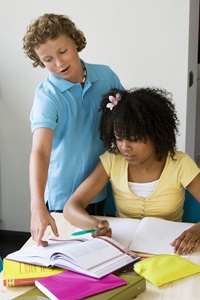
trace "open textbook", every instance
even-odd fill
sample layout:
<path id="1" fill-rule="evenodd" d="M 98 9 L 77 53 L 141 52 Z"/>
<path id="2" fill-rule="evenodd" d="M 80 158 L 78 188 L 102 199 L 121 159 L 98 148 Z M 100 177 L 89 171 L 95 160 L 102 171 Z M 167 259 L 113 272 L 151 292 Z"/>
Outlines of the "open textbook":
<path id="1" fill-rule="evenodd" d="M 153 217 L 145 217 L 142 219 L 120 218 L 116 218 L 108 217 L 107 219 L 112 229 L 112 238 L 116 240 L 121 243 L 130 250 L 137 252 L 147 253 L 152 254 L 174 254 L 174 248 L 170 244 L 173 240 L 179 236 L 182 232 L 189 228 L 193 226 L 193 223 L 175 222 Z M 103 217 L 97 217 L 100 219 L 106 219 Z"/>
<path id="2" fill-rule="evenodd" d="M 104 236 L 90 239 L 88 240 L 81 238 L 63 240 L 59 239 L 48 240 L 48 247 L 37 246 L 36 244 L 19 250 L 7 255 L 6 259 L 32 264 L 44 266 L 55 266 L 74 271 L 97 278 L 100 278 L 126 265 L 139 259 L 139 256 L 127 249 L 119 243 L 112 239 Z"/>
<path id="3" fill-rule="evenodd" d="M 149 217 L 144 217 L 140 222 L 137 228 L 132 236 L 131 242 L 128 248 L 131 250 L 138 252 L 142 252 L 152 254 L 174 254 L 174 248 L 169 244 L 175 239 L 184 231 L 194 225 L 191 223 L 187 223 L 170 221 L 157 218 Z"/>

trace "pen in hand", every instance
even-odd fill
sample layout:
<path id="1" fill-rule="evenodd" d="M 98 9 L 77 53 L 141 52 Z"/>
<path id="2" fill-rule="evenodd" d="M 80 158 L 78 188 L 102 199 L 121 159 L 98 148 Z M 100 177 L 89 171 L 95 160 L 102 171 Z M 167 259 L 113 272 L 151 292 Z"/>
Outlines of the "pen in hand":
<path id="1" fill-rule="evenodd" d="M 91 228 L 93 229 L 78 231 L 79 232 L 75 232 L 70 235 L 75 236 L 86 234 L 89 233 L 93 233 L 101 230 L 105 228 Z"/>

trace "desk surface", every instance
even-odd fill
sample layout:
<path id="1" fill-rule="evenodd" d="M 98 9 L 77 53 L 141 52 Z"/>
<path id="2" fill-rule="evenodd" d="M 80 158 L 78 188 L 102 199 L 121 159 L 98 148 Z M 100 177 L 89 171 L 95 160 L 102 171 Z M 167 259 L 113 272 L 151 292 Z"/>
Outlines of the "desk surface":
<path id="1" fill-rule="evenodd" d="M 199 286 L 200 278 L 200 273 L 177 281 L 170 283 L 158 288 L 154 286 L 148 282 L 146 284 L 147 290 L 138 296 L 137 295 L 137 300 L 176 300 L 174 299 L 189 300 L 187 299 L 193 300 L 200 299 L 200 290 Z M 10 300 L 20 295 L 33 288 L 34 286 L 7 287 L 2 285 L 2 272 L 0 275 L 0 300 Z M 59 231 L 60 237 L 65 238 L 69 238 L 72 232 L 76 231 L 76 227 L 72 226 L 69 222 L 64 219 L 62 214 L 56 213 L 52 214 L 56 221 L 57 226 Z M 190 256 L 190 260 L 200 265 L 200 250 Z M 54 237 L 49 227 L 48 227 L 43 238 L 48 239 Z M 23 247 L 26 247 L 34 243 L 31 237 Z M 113 219 L 117 221 L 117 218 L 106 218 L 109 219 Z"/>

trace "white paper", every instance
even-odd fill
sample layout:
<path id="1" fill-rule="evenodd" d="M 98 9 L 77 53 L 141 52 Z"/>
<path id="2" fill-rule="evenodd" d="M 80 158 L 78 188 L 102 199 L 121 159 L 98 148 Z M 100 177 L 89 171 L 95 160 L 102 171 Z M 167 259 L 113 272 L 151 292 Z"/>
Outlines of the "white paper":
<path id="1" fill-rule="evenodd" d="M 169 221 L 157 218 L 146 217 L 141 220 L 139 225 L 132 237 L 132 241 L 130 245 L 129 244 L 129 249 L 137 252 L 141 252 L 153 254 L 174 254 L 174 248 L 169 244 L 175 239 L 184 231 L 194 225 L 191 223 L 186 223 Z"/>

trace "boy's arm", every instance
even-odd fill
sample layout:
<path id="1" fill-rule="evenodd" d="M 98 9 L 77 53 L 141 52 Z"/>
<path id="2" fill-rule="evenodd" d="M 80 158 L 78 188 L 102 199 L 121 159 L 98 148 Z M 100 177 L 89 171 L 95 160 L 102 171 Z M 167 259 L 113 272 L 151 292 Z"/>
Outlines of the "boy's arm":
<path id="1" fill-rule="evenodd" d="M 58 237 L 58 231 L 54 220 L 49 213 L 45 204 L 44 198 L 44 194 L 48 173 L 49 164 L 52 145 L 54 131 L 50 129 L 46 128 L 39 128 L 34 131 L 32 144 L 32 148 L 30 158 L 30 168 L 29 170 L 30 174 L 29 178 L 30 178 L 31 207 L 31 235 L 38 245 L 44 245 L 44 246 L 48 243 L 42 240 L 42 238 L 47 226 L 50 225 L 53 232 Z"/>

